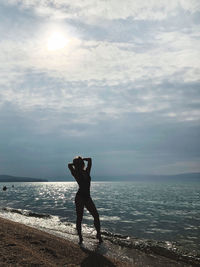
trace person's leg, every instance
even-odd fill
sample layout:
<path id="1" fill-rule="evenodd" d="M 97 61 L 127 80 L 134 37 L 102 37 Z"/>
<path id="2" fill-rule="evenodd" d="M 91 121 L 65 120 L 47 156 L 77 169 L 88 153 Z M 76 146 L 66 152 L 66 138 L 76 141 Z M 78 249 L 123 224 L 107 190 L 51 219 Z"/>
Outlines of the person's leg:
<path id="1" fill-rule="evenodd" d="M 95 205 L 91 198 L 91 197 L 85 202 L 85 206 L 89 212 L 90 212 L 94 219 L 94 225 L 97 232 L 97 236 L 96 236 L 99 240 L 99 242 L 102 242 L 101 234 L 100 229 L 100 224 L 99 215 Z"/>
<path id="2" fill-rule="evenodd" d="M 83 215 L 84 207 L 84 203 L 82 199 L 79 195 L 76 195 L 75 199 L 76 209 L 77 218 L 76 221 L 76 227 L 79 238 L 79 243 L 81 244 L 83 240 L 82 235 L 81 226 Z"/>

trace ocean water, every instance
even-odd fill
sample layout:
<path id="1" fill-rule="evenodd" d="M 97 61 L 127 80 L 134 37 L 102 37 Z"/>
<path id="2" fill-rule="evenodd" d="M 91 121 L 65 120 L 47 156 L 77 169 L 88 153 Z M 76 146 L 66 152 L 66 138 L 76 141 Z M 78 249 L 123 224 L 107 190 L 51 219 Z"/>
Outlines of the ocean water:
<path id="1" fill-rule="evenodd" d="M 200 183 L 160 182 L 92 182 L 91 189 L 91 195 L 99 212 L 104 237 L 120 241 L 126 240 L 125 245 L 130 247 L 130 243 L 135 247 L 143 247 L 145 246 L 154 247 L 159 245 L 173 251 L 178 251 L 185 255 L 198 258 L 200 253 Z M 61 235 L 64 233 L 72 236 L 76 239 L 75 223 L 76 217 L 74 201 L 78 186 L 75 182 L 48 182 L 44 183 L 0 183 L 0 216 L 25 223 L 29 225 L 49 231 L 51 230 Z M 95 234 L 93 226 L 93 218 L 85 209 L 83 221 L 83 233 L 88 237 Z M 3 185 L 7 186 L 7 191 L 2 190 Z"/>

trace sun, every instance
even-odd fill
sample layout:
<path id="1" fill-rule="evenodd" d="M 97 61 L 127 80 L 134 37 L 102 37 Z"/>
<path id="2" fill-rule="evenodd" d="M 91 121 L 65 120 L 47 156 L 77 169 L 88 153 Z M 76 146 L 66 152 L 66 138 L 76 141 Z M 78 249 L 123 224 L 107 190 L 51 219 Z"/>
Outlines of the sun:
<path id="1" fill-rule="evenodd" d="M 56 31 L 57 32 L 53 32 L 48 38 L 47 44 L 47 48 L 49 51 L 53 51 L 57 50 L 62 49 L 68 44 L 68 40 L 65 36 L 65 35 L 60 32 Z"/>

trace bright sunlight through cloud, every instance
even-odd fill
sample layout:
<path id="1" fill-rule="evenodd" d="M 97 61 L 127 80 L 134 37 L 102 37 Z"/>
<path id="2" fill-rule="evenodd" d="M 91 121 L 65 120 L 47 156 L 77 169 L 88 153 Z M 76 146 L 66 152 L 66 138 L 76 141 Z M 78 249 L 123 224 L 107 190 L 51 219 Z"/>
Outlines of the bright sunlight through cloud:
<path id="1" fill-rule="evenodd" d="M 54 32 L 49 36 L 48 40 L 47 45 L 48 50 L 51 51 L 62 49 L 67 45 L 68 41 L 68 39 L 60 32 Z"/>

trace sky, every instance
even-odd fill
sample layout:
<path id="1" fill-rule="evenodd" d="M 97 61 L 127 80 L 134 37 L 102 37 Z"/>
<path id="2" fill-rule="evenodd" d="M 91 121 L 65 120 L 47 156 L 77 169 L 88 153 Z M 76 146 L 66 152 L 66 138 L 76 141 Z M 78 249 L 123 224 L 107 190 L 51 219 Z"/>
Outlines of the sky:
<path id="1" fill-rule="evenodd" d="M 70 176 L 66 166 L 75 156 L 92 157 L 93 163 L 92 174 L 98 176 L 141 174 L 173 174 L 200 171 L 200 10 L 200 0 L 127 0 L 123 1 L 117 0 L 47 0 L 0 0 L 0 174 L 46 178 Z"/>

